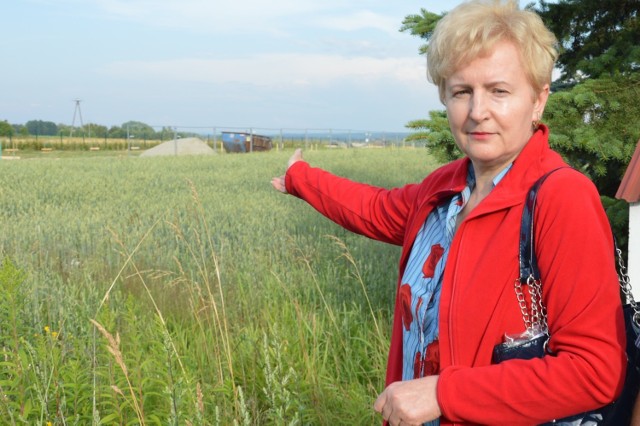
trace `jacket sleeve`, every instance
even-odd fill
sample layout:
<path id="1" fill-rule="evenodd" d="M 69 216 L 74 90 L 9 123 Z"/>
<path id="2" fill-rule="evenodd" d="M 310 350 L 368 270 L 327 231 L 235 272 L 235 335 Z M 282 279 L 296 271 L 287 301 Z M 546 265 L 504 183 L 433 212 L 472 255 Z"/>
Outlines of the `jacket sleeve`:
<path id="1" fill-rule="evenodd" d="M 288 193 L 304 200 L 323 215 L 348 230 L 376 240 L 398 245 L 402 244 L 409 210 L 415 197 L 418 185 L 410 185 L 390 190 L 361 183 L 342 178 L 320 169 L 310 167 L 305 161 L 300 161 L 293 164 L 287 171 L 285 178 L 286 189 Z"/>
<path id="2" fill-rule="evenodd" d="M 553 354 L 530 360 L 510 360 L 497 365 L 478 367 L 451 366 L 442 371 L 438 386 L 438 397 L 444 416 L 454 422 L 474 421 L 491 424 L 537 424 L 598 408 L 614 400 L 622 389 L 626 365 L 624 324 L 615 265 L 611 229 L 595 187 L 587 178 L 571 170 L 558 172 L 550 177 L 540 189 L 535 214 L 535 241 L 551 338 L 549 345 Z"/>

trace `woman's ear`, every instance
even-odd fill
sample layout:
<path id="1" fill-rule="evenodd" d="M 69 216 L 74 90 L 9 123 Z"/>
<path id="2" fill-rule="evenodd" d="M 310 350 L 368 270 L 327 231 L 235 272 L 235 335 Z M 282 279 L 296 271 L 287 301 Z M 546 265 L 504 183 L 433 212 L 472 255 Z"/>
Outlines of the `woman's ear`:
<path id="1" fill-rule="evenodd" d="M 549 84 L 545 84 L 540 92 L 535 96 L 534 101 L 534 105 L 533 114 L 531 118 L 532 122 L 541 120 L 542 115 L 544 110 L 550 93 L 550 88 Z"/>

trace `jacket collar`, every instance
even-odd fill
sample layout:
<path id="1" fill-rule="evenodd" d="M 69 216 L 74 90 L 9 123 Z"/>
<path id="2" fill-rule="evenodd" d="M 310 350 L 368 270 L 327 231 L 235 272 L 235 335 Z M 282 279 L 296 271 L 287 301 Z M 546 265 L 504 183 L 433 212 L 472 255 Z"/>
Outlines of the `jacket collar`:
<path id="1" fill-rule="evenodd" d="M 525 199 L 525 194 L 537 179 L 549 170 L 565 165 L 561 157 L 550 149 L 548 142 L 549 131 L 545 125 L 540 125 L 539 129 L 535 132 L 515 160 L 511 169 L 485 199 L 473 210 L 468 219 L 477 216 L 523 203 Z"/>

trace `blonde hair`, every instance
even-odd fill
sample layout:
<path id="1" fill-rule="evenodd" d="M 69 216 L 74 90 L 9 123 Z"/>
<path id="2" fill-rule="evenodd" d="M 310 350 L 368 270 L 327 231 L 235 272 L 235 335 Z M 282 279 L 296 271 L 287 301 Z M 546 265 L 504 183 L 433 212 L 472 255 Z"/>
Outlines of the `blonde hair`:
<path id="1" fill-rule="evenodd" d="M 557 41 L 553 33 L 546 28 L 542 20 L 536 13 L 526 10 L 520 10 L 516 0 L 474 0 L 459 5 L 441 19 L 434 30 L 427 49 L 427 64 L 429 80 L 438 86 L 440 99 L 444 104 L 445 82 L 458 68 L 481 56 L 488 55 L 495 44 L 502 41 L 512 42 L 520 53 L 527 77 L 535 93 L 539 93 L 545 85 L 551 83 L 551 74 L 558 54 L 556 48 Z"/>

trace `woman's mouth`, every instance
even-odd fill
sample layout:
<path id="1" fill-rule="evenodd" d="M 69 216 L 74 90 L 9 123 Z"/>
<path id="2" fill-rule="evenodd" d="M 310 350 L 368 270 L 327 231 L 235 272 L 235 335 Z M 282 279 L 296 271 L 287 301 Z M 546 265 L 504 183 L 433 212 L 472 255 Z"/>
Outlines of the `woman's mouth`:
<path id="1" fill-rule="evenodd" d="M 479 140 L 483 140 L 488 139 L 491 135 L 492 137 L 493 133 L 487 132 L 469 132 L 468 134 L 473 138 Z"/>

